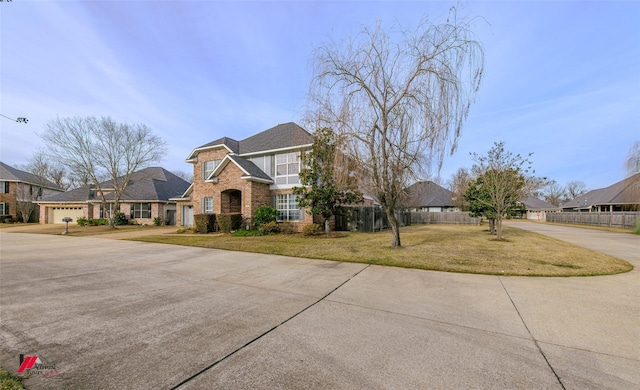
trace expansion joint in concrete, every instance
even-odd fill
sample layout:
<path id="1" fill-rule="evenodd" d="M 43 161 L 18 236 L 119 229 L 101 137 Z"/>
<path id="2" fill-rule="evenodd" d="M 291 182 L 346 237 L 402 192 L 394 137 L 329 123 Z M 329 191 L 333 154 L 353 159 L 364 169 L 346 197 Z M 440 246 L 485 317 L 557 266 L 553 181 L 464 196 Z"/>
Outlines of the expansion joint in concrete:
<path id="1" fill-rule="evenodd" d="M 232 356 L 254 343 L 301 314 L 324 300 L 355 277 L 371 266 L 367 265 L 361 269 L 320 298 L 283 321 L 257 336 L 243 345 L 216 361 L 197 372 L 171 388 L 171 390 L 175 390 L 191 381 Z"/>

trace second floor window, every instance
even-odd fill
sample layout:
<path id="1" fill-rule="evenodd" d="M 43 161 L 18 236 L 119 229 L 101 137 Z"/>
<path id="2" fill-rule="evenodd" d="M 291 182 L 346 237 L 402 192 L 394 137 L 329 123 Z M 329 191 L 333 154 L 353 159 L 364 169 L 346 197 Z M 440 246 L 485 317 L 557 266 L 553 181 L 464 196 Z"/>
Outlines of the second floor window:
<path id="1" fill-rule="evenodd" d="M 275 160 L 275 184 L 298 184 L 300 183 L 298 174 L 300 170 L 300 152 L 291 152 L 293 153 L 277 154 Z"/>
<path id="2" fill-rule="evenodd" d="M 3 181 L 1 182 L 0 183 L 0 193 L 9 193 L 9 182 Z"/>
<path id="3" fill-rule="evenodd" d="M 147 218 L 147 219 L 151 218 L 151 203 L 132 203 L 131 206 L 131 217 L 132 219 L 143 218 Z"/>
<path id="4" fill-rule="evenodd" d="M 202 163 L 202 167 L 201 169 L 202 175 L 202 179 L 203 181 L 207 179 L 218 165 L 222 161 L 220 160 L 214 160 L 210 161 L 206 161 Z"/>

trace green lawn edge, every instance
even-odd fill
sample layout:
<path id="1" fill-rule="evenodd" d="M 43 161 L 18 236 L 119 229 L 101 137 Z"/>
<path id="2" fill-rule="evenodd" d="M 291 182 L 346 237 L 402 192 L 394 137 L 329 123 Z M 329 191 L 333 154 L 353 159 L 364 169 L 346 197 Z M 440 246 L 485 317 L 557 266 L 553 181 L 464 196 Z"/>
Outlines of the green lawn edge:
<path id="1" fill-rule="evenodd" d="M 279 235 L 248 237 L 235 237 L 231 235 L 170 234 L 128 238 L 127 240 L 276 255 L 314 259 L 379 265 L 447 272 L 491 275 L 545 277 L 597 276 L 618 274 L 631 271 L 634 267 L 624 260 L 536 233 L 513 227 L 505 227 L 505 241 L 495 242 L 484 227 L 459 225 L 420 225 L 402 228 L 401 236 L 403 244 L 401 248 L 391 248 L 389 244 L 391 237 L 389 232 L 363 233 L 339 232 L 329 237 L 304 237 L 300 235 Z"/>

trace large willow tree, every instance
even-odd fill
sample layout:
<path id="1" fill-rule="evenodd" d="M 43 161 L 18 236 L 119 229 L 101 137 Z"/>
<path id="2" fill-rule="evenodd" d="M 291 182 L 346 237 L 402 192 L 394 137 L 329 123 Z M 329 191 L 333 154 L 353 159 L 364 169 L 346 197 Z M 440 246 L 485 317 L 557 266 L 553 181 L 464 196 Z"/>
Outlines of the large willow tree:
<path id="1" fill-rule="evenodd" d="M 432 24 L 427 19 L 414 30 L 385 31 L 380 22 L 372 28 L 365 28 L 356 36 L 341 42 L 329 41 L 316 50 L 314 58 L 315 72 L 311 87 L 310 100 L 311 119 L 320 127 L 332 127 L 348 140 L 352 157 L 358 161 L 362 170 L 363 188 L 378 201 L 385 211 L 391 226 L 393 248 L 401 245 L 399 227 L 394 213 L 406 187 L 435 159 L 440 170 L 445 154 L 455 151 L 462 127 L 481 82 L 484 68 L 484 52 L 472 29 L 472 19 L 457 20 L 456 9 L 452 8 L 446 21 Z"/>

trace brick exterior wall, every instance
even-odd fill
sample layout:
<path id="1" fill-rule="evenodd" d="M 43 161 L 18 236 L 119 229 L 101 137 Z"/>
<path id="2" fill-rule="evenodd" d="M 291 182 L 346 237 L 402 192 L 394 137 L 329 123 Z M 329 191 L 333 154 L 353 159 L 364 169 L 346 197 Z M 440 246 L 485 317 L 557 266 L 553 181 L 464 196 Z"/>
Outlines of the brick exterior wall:
<path id="1" fill-rule="evenodd" d="M 215 149 L 201 152 L 197 155 L 197 160 L 194 164 L 194 181 L 189 201 L 177 201 L 176 224 L 182 225 L 183 215 L 182 217 L 183 206 L 192 205 L 194 215 L 202 213 L 202 198 L 207 197 L 213 197 L 213 214 L 227 213 L 238 210 L 238 199 L 240 203 L 240 212 L 243 216 L 246 224 L 250 224 L 255 210 L 261 206 L 272 206 L 272 196 L 278 194 L 292 194 L 292 189 L 271 190 L 269 184 L 240 178 L 245 174 L 235 163 L 229 162 L 219 174 L 217 183 L 207 183 L 202 181 L 202 163 L 206 161 L 222 160 L 228 152 L 227 148 L 220 147 Z M 294 222 L 296 229 L 300 230 L 304 224 L 313 222 L 313 217 L 304 209 L 301 213 L 303 220 L 299 222 Z M 233 191 L 241 191 L 240 200 Z"/>
<path id="2" fill-rule="evenodd" d="M 0 202 L 8 204 L 9 210 L 8 214 L 14 218 L 18 217 L 17 216 L 17 199 L 16 201 L 17 185 L 19 183 L 13 182 L 9 182 L 9 193 L 0 193 Z M 4 182 L 1 183 L 4 185 Z"/>

